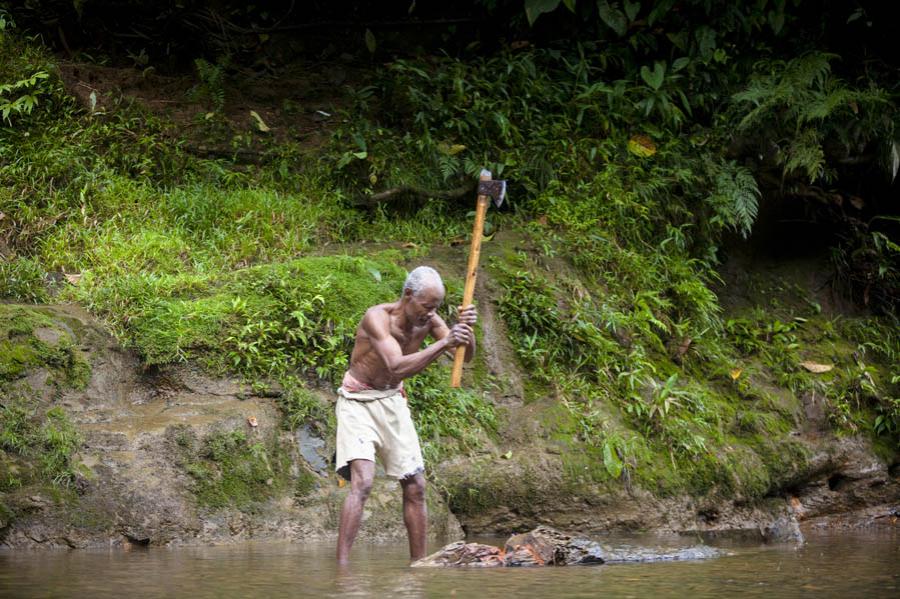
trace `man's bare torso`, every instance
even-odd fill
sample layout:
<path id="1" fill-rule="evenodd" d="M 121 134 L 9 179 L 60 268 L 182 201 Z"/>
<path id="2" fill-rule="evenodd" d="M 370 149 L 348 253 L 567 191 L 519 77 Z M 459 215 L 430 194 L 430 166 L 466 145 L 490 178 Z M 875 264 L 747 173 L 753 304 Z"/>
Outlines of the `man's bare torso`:
<path id="1" fill-rule="evenodd" d="M 403 379 L 391 377 L 389 370 L 373 346 L 369 335 L 361 322 L 357 329 L 354 348 L 351 355 L 349 371 L 354 378 L 376 389 L 386 389 L 398 387 Z M 426 324 L 422 326 L 413 325 L 409 330 L 405 330 L 399 325 L 401 310 L 398 302 L 375 305 L 370 309 L 371 315 L 367 313 L 366 317 L 374 317 L 380 326 L 387 326 L 389 334 L 398 342 L 405 356 L 419 351 L 428 335 L 434 336 L 435 331 L 448 328 L 440 317 L 435 316 Z"/>

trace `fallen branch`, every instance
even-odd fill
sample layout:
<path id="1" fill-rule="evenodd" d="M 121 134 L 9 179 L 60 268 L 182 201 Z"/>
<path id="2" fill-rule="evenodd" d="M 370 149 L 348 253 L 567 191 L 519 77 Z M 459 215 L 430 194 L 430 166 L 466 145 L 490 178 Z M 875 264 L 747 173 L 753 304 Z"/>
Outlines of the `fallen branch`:
<path id="1" fill-rule="evenodd" d="M 474 182 L 468 182 L 459 187 L 449 190 L 427 190 L 412 186 L 401 186 L 389 189 L 361 198 L 357 201 L 357 205 L 368 207 L 374 207 L 380 204 L 391 201 L 404 196 L 411 196 L 423 200 L 431 199 L 446 200 L 457 200 L 470 194 L 475 188 Z"/>

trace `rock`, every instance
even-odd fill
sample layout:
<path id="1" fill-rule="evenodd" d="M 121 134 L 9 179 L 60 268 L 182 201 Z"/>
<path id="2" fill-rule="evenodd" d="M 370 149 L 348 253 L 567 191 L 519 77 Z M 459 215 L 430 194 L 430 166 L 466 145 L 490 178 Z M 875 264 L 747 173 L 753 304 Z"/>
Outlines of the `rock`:
<path id="1" fill-rule="evenodd" d="M 900 530 L 900 504 L 894 503 L 865 508 L 846 513 L 825 515 L 807 521 L 803 524 L 814 530 L 858 530 L 862 529 L 879 530 Z"/>
<path id="2" fill-rule="evenodd" d="M 52 328 L 46 327 L 38 327 L 34 329 L 33 334 L 37 339 L 52 347 L 58 346 L 63 335 L 62 332 Z"/>
<path id="3" fill-rule="evenodd" d="M 673 561 L 710 559 L 724 555 L 720 550 L 704 545 L 691 547 L 674 550 L 668 550 L 640 547 L 605 548 L 607 563 L 613 564 L 618 563 L 627 563 Z"/>
<path id="4" fill-rule="evenodd" d="M 584 538 L 575 538 L 549 527 L 540 526 L 530 532 L 512 536 L 505 542 L 505 566 L 520 567 L 551 565 L 601 564 L 606 561 L 603 548 L 599 544 Z"/>
<path id="5" fill-rule="evenodd" d="M 457 541 L 446 546 L 437 552 L 419 560 L 413 563 L 411 567 L 505 567 L 503 550 L 494 546 L 476 543 L 466 543 L 462 541 Z"/>
<path id="6" fill-rule="evenodd" d="M 314 434 L 311 427 L 307 424 L 297 428 L 296 437 L 296 441 L 301 455 L 317 473 L 324 476 L 328 474 L 328 464 L 320 452 L 324 450 L 326 444 L 323 439 Z"/>
<path id="7" fill-rule="evenodd" d="M 762 537 L 766 542 L 783 543 L 804 543 L 804 538 L 799 527 L 796 517 L 790 516 L 782 516 L 761 530 Z"/>

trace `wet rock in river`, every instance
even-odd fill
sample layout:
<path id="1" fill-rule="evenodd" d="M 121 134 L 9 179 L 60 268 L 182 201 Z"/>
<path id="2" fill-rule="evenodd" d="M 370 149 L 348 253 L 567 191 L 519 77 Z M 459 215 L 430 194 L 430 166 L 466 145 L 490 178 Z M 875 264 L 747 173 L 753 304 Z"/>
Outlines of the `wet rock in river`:
<path id="1" fill-rule="evenodd" d="M 715 558 L 723 555 L 721 551 L 705 545 L 700 545 L 674 550 L 665 550 L 657 548 L 633 547 L 605 548 L 606 563 L 627 563 L 696 560 Z"/>
<path id="2" fill-rule="evenodd" d="M 792 516 L 782 516 L 767 526 L 761 529 L 762 538 L 767 542 L 780 543 L 804 543 L 804 538 L 796 518 Z"/>
<path id="3" fill-rule="evenodd" d="M 466 543 L 462 541 L 457 541 L 446 546 L 437 552 L 413 563 L 413 567 L 458 567 L 462 566 L 475 567 L 504 567 L 504 552 L 498 547 L 476 543 Z"/>
<path id="4" fill-rule="evenodd" d="M 545 526 L 541 526 L 529 532 L 512 536 L 506 541 L 504 561 L 506 566 L 521 567 L 551 565 L 600 564 L 606 561 L 603 548 L 598 544 L 587 539 L 574 537 Z"/>

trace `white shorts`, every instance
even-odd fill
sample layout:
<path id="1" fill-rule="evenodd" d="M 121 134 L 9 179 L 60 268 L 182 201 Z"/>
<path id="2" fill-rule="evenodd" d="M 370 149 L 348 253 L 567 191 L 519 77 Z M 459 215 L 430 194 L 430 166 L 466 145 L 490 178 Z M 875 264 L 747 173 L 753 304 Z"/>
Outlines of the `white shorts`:
<path id="1" fill-rule="evenodd" d="M 424 472 L 424 463 L 418 438 L 405 397 L 399 389 L 386 391 L 372 390 L 349 392 L 342 387 L 338 391 L 338 398 L 336 406 L 337 427 L 336 442 L 336 472 L 346 480 L 350 480 L 350 461 L 358 459 L 373 461 L 379 457 L 389 478 L 404 479 Z"/>

